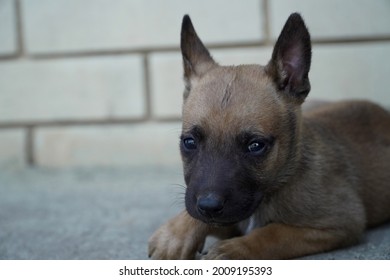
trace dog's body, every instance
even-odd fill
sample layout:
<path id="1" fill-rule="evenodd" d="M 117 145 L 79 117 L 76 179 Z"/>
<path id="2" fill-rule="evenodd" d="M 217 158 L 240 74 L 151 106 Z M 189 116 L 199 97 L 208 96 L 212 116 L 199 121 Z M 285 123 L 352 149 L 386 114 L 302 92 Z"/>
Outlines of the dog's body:
<path id="1" fill-rule="evenodd" d="M 210 259 L 286 259 L 326 251 L 357 242 L 365 228 L 390 220 L 390 113 L 370 102 L 358 101 L 331 103 L 301 114 L 301 106 L 310 89 L 308 75 L 311 59 L 310 36 L 300 16 L 294 13 L 288 20 L 275 46 L 271 61 L 267 66 L 251 65 L 222 67 L 216 64 L 196 34 L 188 16 L 183 19 L 181 48 L 183 55 L 186 90 L 184 96 L 181 147 L 186 185 L 186 210 L 160 228 L 150 239 L 149 250 L 150 257 L 162 259 L 192 259 L 202 248 L 207 235 L 216 235 L 226 239 L 216 243 L 203 258 Z"/>

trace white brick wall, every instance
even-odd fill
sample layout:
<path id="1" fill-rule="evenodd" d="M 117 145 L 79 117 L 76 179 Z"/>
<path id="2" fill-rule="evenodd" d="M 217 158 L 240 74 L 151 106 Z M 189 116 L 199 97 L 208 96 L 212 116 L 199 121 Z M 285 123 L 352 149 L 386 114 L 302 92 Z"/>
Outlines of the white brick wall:
<path id="1" fill-rule="evenodd" d="M 223 65 L 253 63 L 266 64 L 271 56 L 273 42 L 291 12 L 301 12 L 311 32 L 313 40 L 313 62 L 310 74 L 312 84 L 311 99 L 368 98 L 390 108 L 390 93 L 386 86 L 390 68 L 390 0 L 140 0 L 0 0 L 0 166 L 24 166 L 30 164 L 50 167 L 139 165 L 152 164 L 176 164 L 180 162 L 178 144 L 183 86 L 181 57 L 179 47 L 181 18 L 184 14 L 189 13 L 200 36 L 209 47 L 215 60 Z"/>

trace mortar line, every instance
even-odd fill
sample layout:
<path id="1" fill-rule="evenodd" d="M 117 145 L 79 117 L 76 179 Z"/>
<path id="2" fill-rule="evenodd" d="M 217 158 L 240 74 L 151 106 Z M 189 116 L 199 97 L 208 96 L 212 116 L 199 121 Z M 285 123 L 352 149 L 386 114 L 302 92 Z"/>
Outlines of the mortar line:
<path id="1" fill-rule="evenodd" d="M 180 52 L 180 48 L 171 46 L 173 47 L 154 48 L 142 49 L 116 50 L 87 51 L 72 52 L 50 53 L 33 54 L 29 55 L 29 58 L 38 60 L 45 59 L 50 59 L 73 58 L 83 57 L 100 56 L 113 56 L 138 55 L 149 55 L 150 53 L 163 52 Z M 224 49 L 252 47 L 260 47 L 266 45 L 264 41 L 258 41 L 250 41 L 238 43 L 224 43 L 218 44 L 214 43 L 210 44 L 207 44 L 207 47 L 211 49 Z"/>
<path id="2" fill-rule="evenodd" d="M 171 46 L 171 47 L 151 48 L 136 49 L 116 50 L 85 51 L 65 52 L 58 53 L 52 52 L 31 54 L 27 57 L 33 60 L 55 59 L 76 58 L 83 57 L 106 56 L 114 56 L 137 55 L 142 55 L 147 56 L 151 53 L 160 52 L 180 52 L 180 48 L 175 46 Z M 262 41 L 246 41 L 248 42 L 234 43 L 208 44 L 207 45 L 208 48 L 217 49 L 224 49 L 246 47 L 264 46 L 266 44 Z"/>
<path id="3" fill-rule="evenodd" d="M 144 104 L 145 112 L 145 118 L 147 119 L 151 119 L 152 117 L 152 103 L 151 88 L 150 69 L 149 62 L 149 58 L 147 54 L 143 54 L 143 64 L 144 84 L 144 94 L 145 106 Z"/>
<path id="4" fill-rule="evenodd" d="M 150 122 L 156 123 L 171 122 L 180 121 L 182 117 L 178 116 L 166 116 L 168 117 L 152 118 L 148 118 L 144 117 L 137 119 L 124 119 L 126 118 L 118 119 L 108 119 L 90 120 L 86 119 L 82 120 L 68 120 L 46 121 L 32 121 L 30 122 L 26 121 L 16 122 L 0 123 L 0 129 L 19 128 L 33 127 L 34 129 L 38 127 L 42 128 L 45 127 L 57 127 L 80 126 L 95 126 L 124 125 L 142 124 Z"/>
<path id="5" fill-rule="evenodd" d="M 261 9 L 262 7 L 263 21 L 263 30 L 265 38 L 265 42 L 267 45 L 271 45 L 272 43 L 272 41 L 270 29 L 270 24 L 269 5 L 269 1 L 267 0 L 263 0 Z"/>
<path id="6" fill-rule="evenodd" d="M 320 45 L 332 44 L 336 45 L 347 44 L 368 44 L 384 42 L 390 42 L 390 36 L 365 37 L 363 35 L 362 37 L 358 37 L 340 38 L 336 37 L 320 38 L 313 38 L 312 41 L 313 44 Z"/>
<path id="7" fill-rule="evenodd" d="M 24 33 L 23 27 L 22 10 L 22 5 L 20 1 L 21 0 L 15 0 L 14 4 L 15 8 L 15 13 L 16 21 L 15 19 L 17 38 L 17 43 L 18 47 L 17 56 L 19 56 L 20 57 L 25 55 L 25 50 L 23 33 Z"/>
<path id="8" fill-rule="evenodd" d="M 55 59 L 78 58 L 104 56 L 114 56 L 137 55 L 148 55 L 155 52 L 180 52 L 180 48 L 172 46 L 172 47 L 138 49 L 126 50 L 112 50 L 90 51 L 67 52 L 55 53 L 41 53 L 25 55 L 28 58 L 32 60 L 46 60 Z M 321 38 L 316 38 L 312 39 L 312 45 L 341 44 L 346 44 L 357 43 L 362 44 L 369 43 L 390 42 L 390 36 L 385 36 L 367 37 L 363 36 L 361 37 L 341 38 L 337 37 Z M 268 47 L 274 43 L 274 38 L 269 38 L 265 40 L 259 40 L 236 43 L 206 44 L 209 49 L 230 49 L 237 48 Z M 0 57 L 0 59 L 10 59 L 10 57 Z"/>
<path id="9" fill-rule="evenodd" d="M 29 167 L 35 166 L 36 161 L 35 160 L 35 152 L 34 147 L 35 147 L 34 143 L 35 139 L 34 140 L 35 132 L 35 127 L 33 126 L 27 126 L 26 131 L 25 148 L 25 152 L 26 162 Z"/>

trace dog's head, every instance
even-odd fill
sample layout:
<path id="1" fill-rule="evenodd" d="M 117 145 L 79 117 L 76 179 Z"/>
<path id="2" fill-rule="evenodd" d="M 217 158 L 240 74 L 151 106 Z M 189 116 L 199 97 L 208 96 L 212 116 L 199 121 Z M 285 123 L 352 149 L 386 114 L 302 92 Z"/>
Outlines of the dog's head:
<path id="1" fill-rule="evenodd" d="M 286 182 L 294 171 L 296 158 L 299 147 L 300 123 L 300 106 L 310 90 L 308 75 L 311 59 L 311 45 L 308 30 L 299 14 L 292 14 L 287 21 L 275 45 L 270 62 L 265 66 L 255 65 L 221 66 L 216 63 L 197 35 L 189 17 L 185 16 L 183 20 L 181 38 L 181 47 L 183 59 L 185 84 L 182 133 L 180 145 L 184 168 L 184 174 L 187 187 L 185 199 L 187 211 L 194 217 L 207 223 L 224 225 L 239 222 L 251 216 L 261 201 Z"/>

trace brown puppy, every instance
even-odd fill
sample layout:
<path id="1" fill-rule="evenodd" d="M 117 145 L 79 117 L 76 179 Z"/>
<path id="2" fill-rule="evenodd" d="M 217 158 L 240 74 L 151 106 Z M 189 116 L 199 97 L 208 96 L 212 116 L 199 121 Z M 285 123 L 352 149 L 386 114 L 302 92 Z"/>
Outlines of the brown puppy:
<path id="1" fill-rule="evenodd" d="M 204 259 L 286 259 L 330 250 L 357 242 L 365 228 L 379 224 L 390 218 L 390 114 L 375 104 L 362 101 L 333 103 L 301 115 L 301 106 L 310 90 L 308 75 L 311 59 L 311 45 L 308 30 L 299 14 L 292 14 L 287 21 L 276 43 L 270 62 L 266 65 L 219 66 L 212 58 L 198 37 L 188 16 L 183 19 L 181 43 L 186 87 L 184 95 L 182 136 L 180 145 L 187 187 L 185 196 L 186 210 L 158 229 L 149 241 L 149 255 L 156 259 L 192 259 L 203 246 L 206 236 L 216 235 L 225 238 L 210 248 Z"/>

